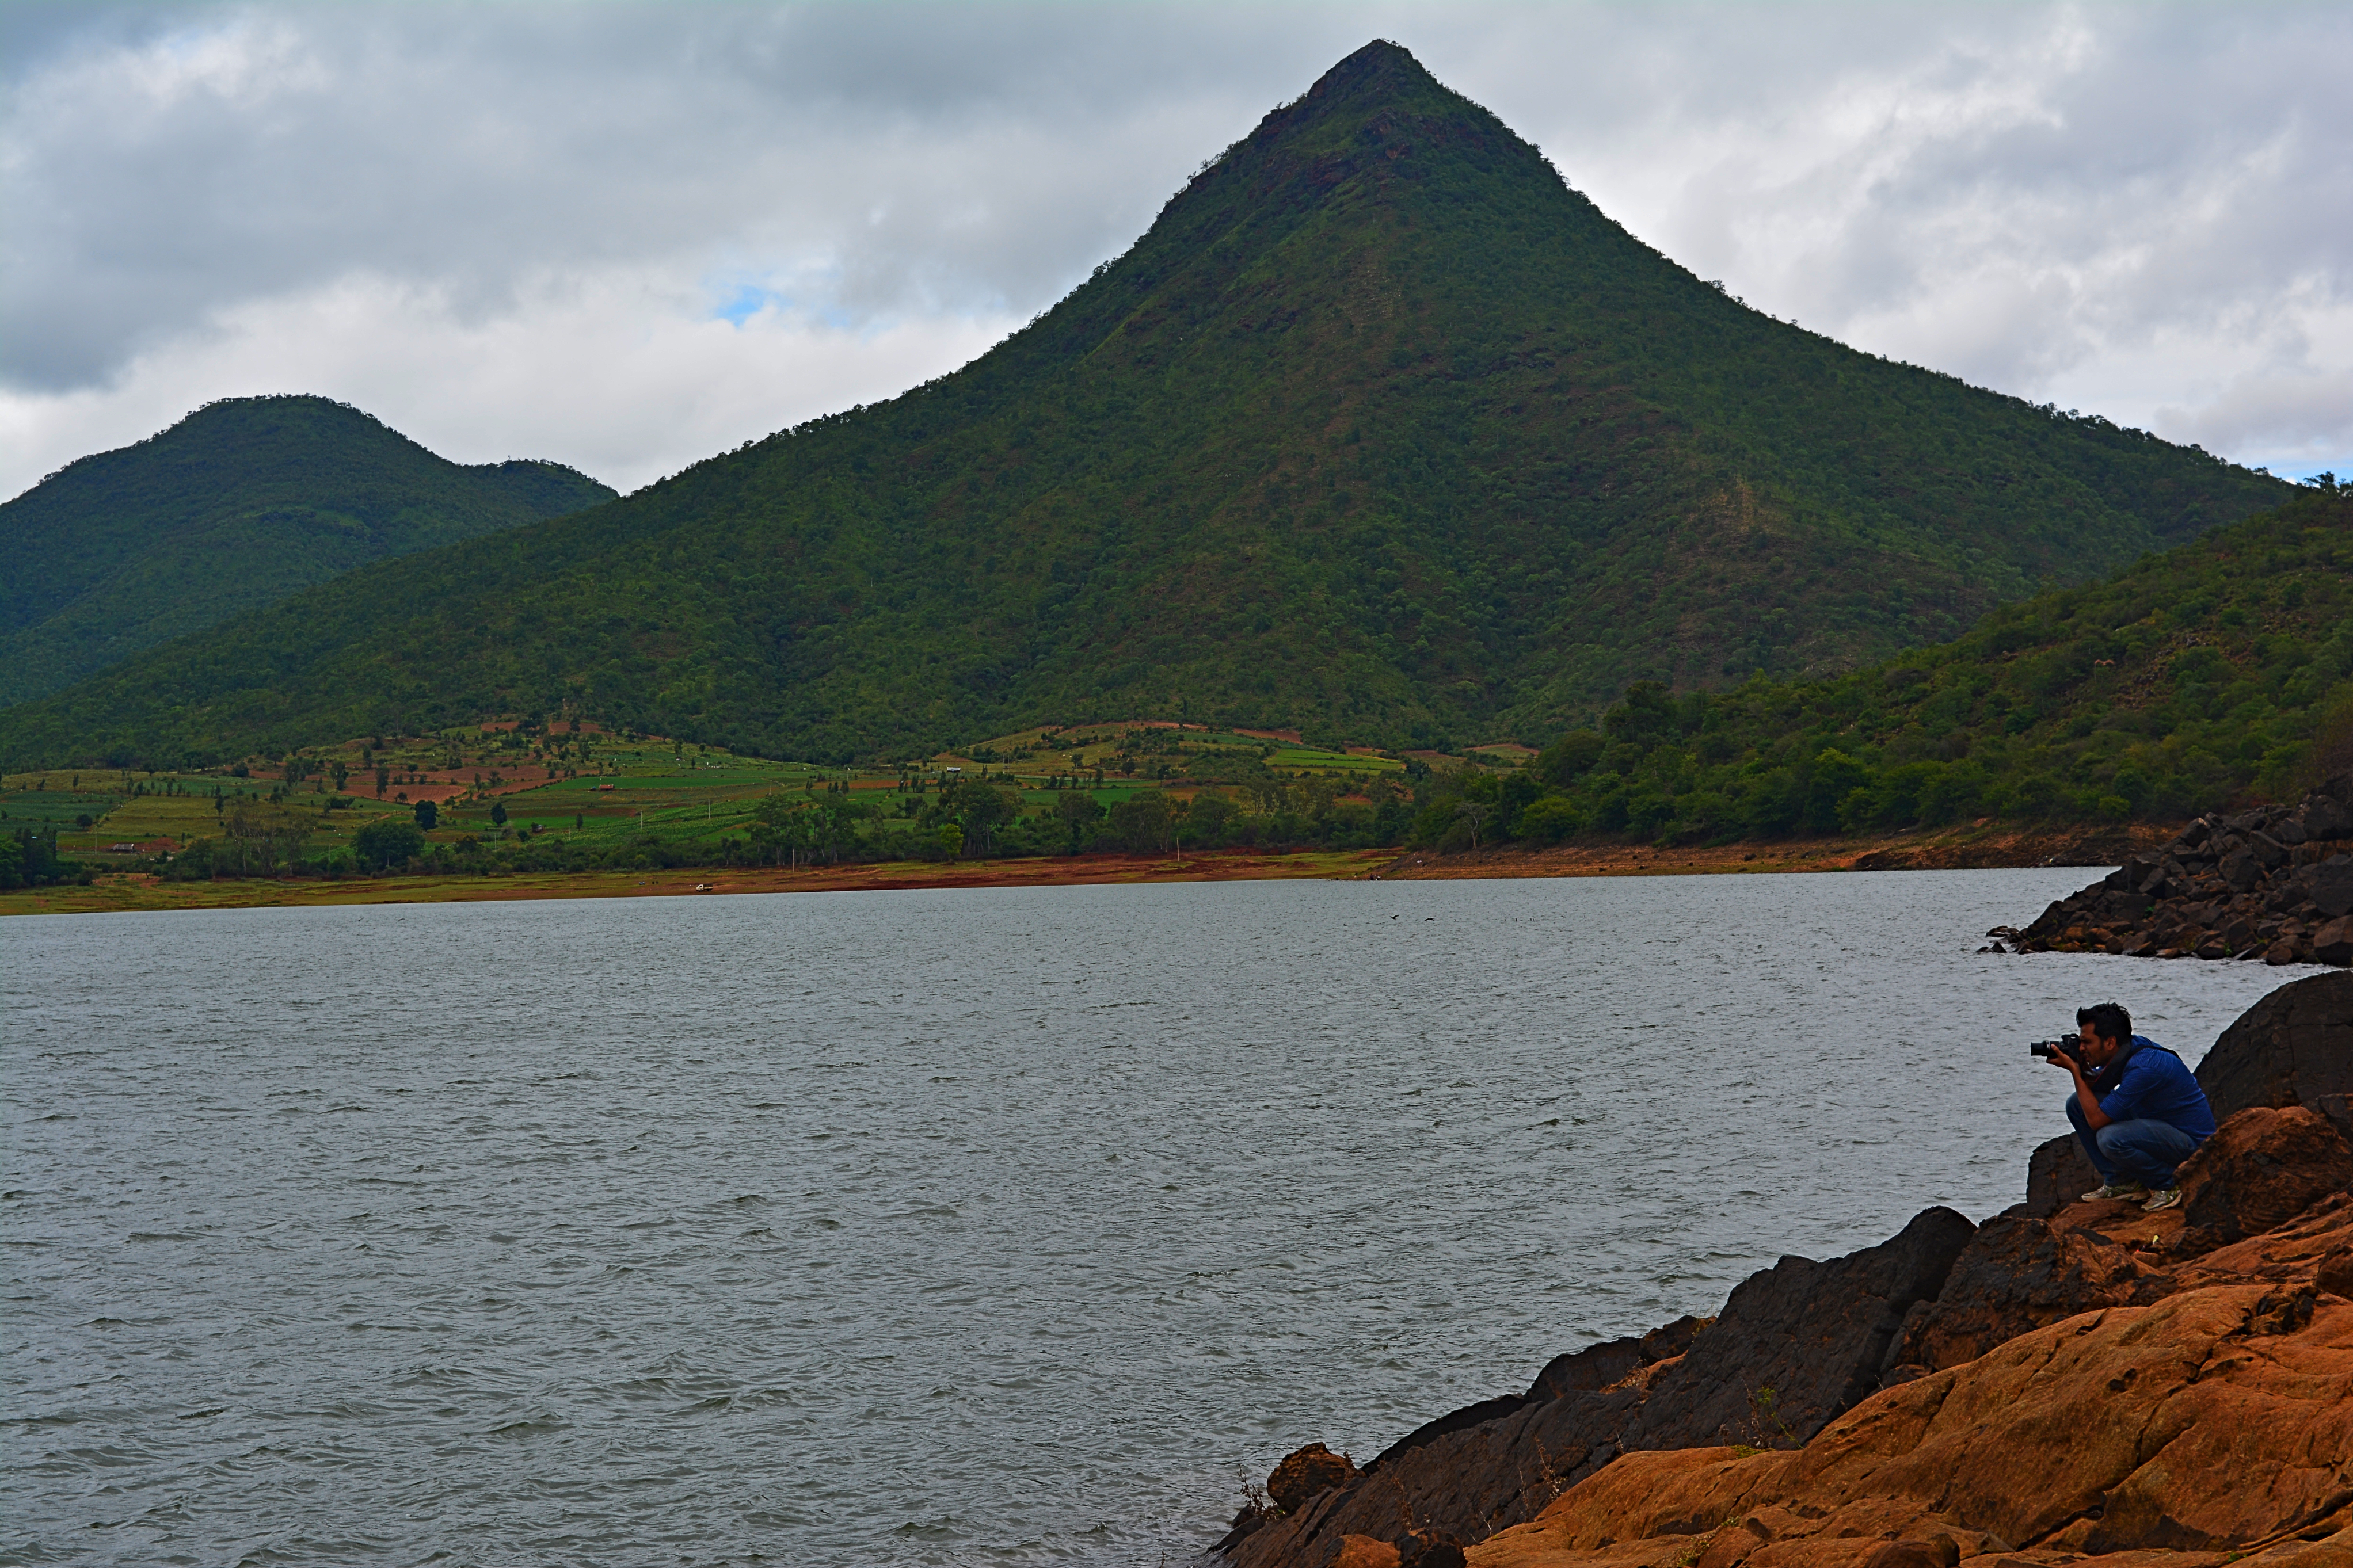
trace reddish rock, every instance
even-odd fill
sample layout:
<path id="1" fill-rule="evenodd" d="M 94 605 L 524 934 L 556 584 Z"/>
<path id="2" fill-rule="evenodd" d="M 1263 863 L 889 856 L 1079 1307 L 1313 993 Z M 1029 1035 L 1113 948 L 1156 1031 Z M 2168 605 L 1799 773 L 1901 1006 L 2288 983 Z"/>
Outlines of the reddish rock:
<path id="1" fill-rule="evenodd" d="M 2280 1226 L 2353 1181 L 2353 1149 L 2325 1116 L 2299 1105 L 2282 1109 L 2256 1107 L 2232 1115 L 2200 1150 L 2181 1165 L 2177 1178 L 2184 1193 L 2182 1206 L 2186 1226 L 2211 1235 L 2218 1245 L 2226 1245 Z"/>
<path id="2" fill-rule="evenodd" d="M 1321 1442 L 1308 1445 L 1285 1457 L 1270 1475 L 1266 1490 L 1277 1508 L 1289 1514 L 1295 1514 L 1314 1499 L 1348 1482 L 1356 1474 L 1355 1467 L 1345 1456 L 1334 1454 Z"/>
<path id="3" fill-rule="evenodd" d="M 2219 1561 L 2220 1552 L 2276 1542 L 2298 1552 L 2353 1525 L 2353 1499 L 2338 1470 L 2353 1449 L 2353 1303 L 2321 1307 L 2284 1331 L 2263 1304 L 2291 1293 L 2259 1283 L 2185 1291 L 2148 1308 L 2118 1308 L 2072 1319 L 2024 1335 L 1967 1364 L 1882 1392 L 1836 1421 L 1802 1451 L 1743 1455 L 1735 1449 L 1630 1454 L 1564 1495 L 1538 1519 L 1493 1536 L 1469 1550 L 1475 1568 L 1602 1568 L 1606 1564 L 1860 1565 L 1885 1546 L 1951 1538 L 1958 1559 L 1998 1562 L 2015 1552 L 2038 1563 L 2080 1559 L 2090 1565 Z M 2208 1560 L 2156 1553 L 2217 1552 Z M 2308 1560 L 2343 1563 L 2338 1550 Z"/>

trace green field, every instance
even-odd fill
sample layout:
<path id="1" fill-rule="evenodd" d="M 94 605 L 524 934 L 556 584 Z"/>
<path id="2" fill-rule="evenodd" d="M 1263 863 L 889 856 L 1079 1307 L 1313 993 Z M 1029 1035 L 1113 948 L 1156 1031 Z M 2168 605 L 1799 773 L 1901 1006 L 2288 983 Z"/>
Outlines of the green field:
<path id="1" fill-rule="evenodd" d="M 943 794 L 984 784 L 1014 803 L 988 852 L 1054 852 L 1118 846 L 1099 841 L 1132 801 L 1175 817 L 1168 841 L 1184 843 L 1183 818 L 1199 795 L 1223 799 L 1226 822 L 1332 809 L 1374 780 L 1405 773 L 1402 761 L 1145 721 L 1039 729 L 886 767 L 844 768 L 749 757 L 667 738 L 617 736 L 564 721 L 542 728 L 504 721 L 412 736 L 370 736 L 207 771 L 34 772 L 0 779 L 0 828 L 57 834 L 59 852 L 100 872 L 138 870 L 189 875 L 184 853 L 199 845 L 236 854 L 236 875 L 350 871 L 362 831 L 372 822 L 417 823 L 419 802 L 432 801 L 436 818 L 423 843 L 438 864 L 501 869 L 580 868 L 651 857 L 663 864 L 712 864 L 761 858 L 760 824 L 825 818 L 835 837 L 822 841 L 827 858 L 935 854 Z M 1057 805 L 1077 790 L 1096 808 L 1072 841 Z"/>

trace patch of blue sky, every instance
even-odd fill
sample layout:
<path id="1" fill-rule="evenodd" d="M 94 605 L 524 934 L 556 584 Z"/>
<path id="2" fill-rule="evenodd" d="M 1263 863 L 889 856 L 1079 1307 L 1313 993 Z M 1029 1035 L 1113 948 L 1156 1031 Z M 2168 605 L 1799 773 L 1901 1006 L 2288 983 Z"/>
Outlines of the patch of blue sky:
<path id="1" fill-rule="evenodd" d="M 759 284 L 745 282 L 735 284 L 732 290 L 723 294 L 712 311 L 713 319 L 723 320 L 739 328 L 751 317 L 772 308 L 781 312 L 790 308 L 792 300 L 786 296 Z"/>

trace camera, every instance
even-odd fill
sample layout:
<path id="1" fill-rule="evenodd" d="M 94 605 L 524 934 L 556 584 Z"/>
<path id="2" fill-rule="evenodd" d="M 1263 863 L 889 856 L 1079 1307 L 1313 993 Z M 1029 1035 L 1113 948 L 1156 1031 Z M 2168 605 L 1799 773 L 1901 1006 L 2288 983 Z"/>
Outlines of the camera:
<path id="1" fill-rule="evenodd" d="M 2029 1047 L 2031 1056 L 2046 1059 L 2060 1054 L 2073 1056 L 2074 1048 L 2078 1043 L 2075 1039 L 2063 1037 L 2055 1039 L 2031 1042 Z"/>

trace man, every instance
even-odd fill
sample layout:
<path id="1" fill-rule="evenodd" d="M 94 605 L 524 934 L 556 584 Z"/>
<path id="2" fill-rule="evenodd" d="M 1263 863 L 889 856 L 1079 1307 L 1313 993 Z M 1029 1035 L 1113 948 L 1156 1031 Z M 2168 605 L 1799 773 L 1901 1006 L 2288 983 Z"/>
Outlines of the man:
<path id="1" fill-rule="evenodd" d="M 2073 1054 L 2055 1049 L 2049 1059 L 2070 1072 L 2075 1088 L 2065 1112 L 2104 1184 L 2083 1196 L 2085 1201 L 2145 1198 L 2142 1207 L 2150 1213 L 2177 1205 L 2181 1196 L 2174 1177 L 2178 1165 L 2216 1131 L 2211 1106 L 2192 1073 L 2174 1053 L 2132 1032 L 2128 1013 L 2117 1004 L 2106 1003 L 2077 1010 L 2079 1031 Z"/>

